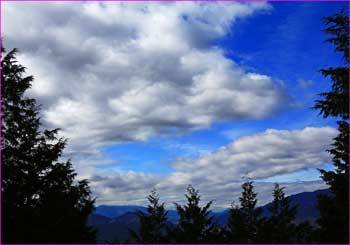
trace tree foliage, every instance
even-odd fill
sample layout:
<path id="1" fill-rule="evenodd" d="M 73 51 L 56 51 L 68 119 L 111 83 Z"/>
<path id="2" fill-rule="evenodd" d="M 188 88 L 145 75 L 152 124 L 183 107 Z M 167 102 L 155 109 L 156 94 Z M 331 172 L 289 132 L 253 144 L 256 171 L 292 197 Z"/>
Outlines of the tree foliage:
<path id="1" fill-rule="evenodd" d="M 259 238 L 258 237 L 260 223 L 262 210 L 261 208 L 256 208 L 257 202 L 257 193 L 254 192 L 254 187 L 252 181 L 248 181 L 243 183 L 241 196 L 239 199 L 240 203 L 240 207 L 233 205 L 231 209 L 226 233 L 230 243 L 253 243 L 258 242 Z"/>
<path id="2" fill-rule="evenodd" d="M 322 69 L 321 72 L 325 77 L 329 77 L 332 83 L 331 91 L 321 94 L 324 100 L 317 100 L 315 106 L 325 118 L 330 116 L 343 119 L 337 122 L 339 132 L 338 136 L 333 139 L 333 148 L 327 151 L 332 155 L 332 159 L 335 170 L 320 170 L 322 179 L 329 185 L 330 189 L 334 196 L 319 196 L 318 207 L 320 211 L 320 218 L 317 223 L 320 225 L 319 236 L 320 242 L 333 243 L 348 243 L 349 239 L 349 158 L 349 125 L 346 121 L 349 117 L 349 18 L 344 8 L 337 14 L 325 18 L 324 23 L 326 27 L 323 32 L 331 36 L 326 41 L 334 45 L 335 51 L 342 53 L 343 65 L 335 68 L 331 67 L 326 69 Z"/>
<path id="3" fill-rule="evenodd" d="M 338 121 L 339 129 L 338 127 L 339 132 L 338 136 L 333 139 L 333 148 L 327 151 L 334 157 L 332 158 L 335 169 L 334 171 L 320 170 L 322 179 L 329 185 L 331 192 L 335 195 L 329 196 L 320 196 L 318 200 L 318 208 L 320 211 L 320 218 L 317 220 L 320 227 L 319 236 L 320 241 L 330 243 L 347 243 L 349 238 L 349 186 L 349 125 L 344 121 Z"/>
<path id="4" fill-rule="evenodd" d="M 187 189 L 187 194 L 185 195 L 188 203 L 182 206 L 182 205 L 175 203 L 177 211 L 179 215 L 179 222 L 175 227 L 173 231 L 173 240 L 177 243 L 212 243 L 215 239 L 215 235 L 218 230 L 216 225 L 213 221 L 213 216 L 210 215 L 210 211 L 209 209 L 212 203 L 212 200 L 202 207 L 198 205 L 201 199 L 197 189 L 196 191 L 191 185 Z"/>
<path id="5" fill-rule="evenodd" d="M 324 20 L 324 24 L 328 27 L 324 29 L 325 33 L 332 36 L 325 41 L 333 44 L 336 52 L 341 52 L 343 61 L 343 66 L 337 67 L 330 67 L 319 70 L 324 77 L 329 77 L 332 83 L 331 91 L 319 94 L 324 98 L 321 100 L 316 100 L 314 108 L 320 110 L 320 114 L 326 117 L 331 116 L 336 117 L 340 117 L 343 119 L 349 119 L 349 18 L 344 9 L 333 16 L 325 17 Z"/>
<path id="6" fill-rule="evenodd" d="M 167 243 L 168 241 L 167 230 L 168 226 L 167 221 L 167 213 L 165 210 L 164 203 L 159 203 L 159 194 L 153 189 L 148 197 L 149 204 L 147 208 L 147 214 L 141 211 L 137 212 L 140 222 L 140 227 L 139 232 L 131 231 L 132 235 L 136 242 L 143 243 L 153 243 L 151 244 Z"/>
<path id="7" fill-rule="evenodd" d="M 59 160 L 66 145 L 66 140 L 57 136 L 58 129 L 50 130 L 42 130 L 39 114 L 40 107 L 36 103 L 35 99 L 28 98 L 25 93 L 30 87 L 33 80 L 33 76 L 25 76 L 25 68 L 16 61 L 16 48 L 5 55 L 1 61 L 2 73 L 2 126 L 1 130 L 2 136 L 2 190 L 2 243 L 87 243 L 95 241 L 95 233 L 86 226 L 87 216 L 94 210 L 94 203 L 86 180 L 75 181 L 76 174 L 69 160 L 64 162 Z"/>
<path id="8" fill-rule="evenodd" d="M 273 194 L 273 200 L 271 204 L 268 208 L 269 213 L 270 211 L 270 216 L 264 220 L 260 234 L 265 243 L 291 243 L 295 238 L 296 229 L 295 218 L 297 211 L 297 206 L 291 206 L 289 198 L 285 196 L 284 187 L 281 187 L 276 183 L 274 187 Z"/>
<path id="9" fill-rule="evenodd" d="M 225 232 L 225 236 L 228 243 L 246 243 L 247 241 L 247 237 L 249 236 L 249 232 L 247 229 L 245 216 L 244 216 L 239 207 L 239 206 L 232 203 L 226 228 Z"/>

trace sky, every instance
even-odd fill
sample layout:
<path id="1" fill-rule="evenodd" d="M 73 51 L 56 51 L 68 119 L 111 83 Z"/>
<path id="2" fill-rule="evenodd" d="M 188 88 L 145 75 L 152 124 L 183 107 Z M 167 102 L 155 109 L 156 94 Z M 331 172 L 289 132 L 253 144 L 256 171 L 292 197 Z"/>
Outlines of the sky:
<path id="1" fill-rule="evenodd" d="M 145 205 L 147 194 L 155 187 L 170 210 L 173 202 L 183 202 L 185 189 L 190 184 L 199 189 L 203 201 L 215 200 L 214 209 L 225 208 L 238 199 L 243 181 L 250 179 L 254 181 L 260 205 L 270 201 L 274 181 L 286 187 L 286 194 L 292 194 L 326 188 L 325 184 L 320 180 L 317 168 L 332 169 L 330 157 L 326 152 L 337 133 L 335 119 L 323 119 L 312 107 L 319 93 L 330 90 L 330 81 L 320 76 L 319 69 L 341 64 L 341 58 L 325 40 L 322 18 L 338 12 L 347 3 L 335 2 L 200 2 L 102 2 L 20 2 L 3 2 L 2 7 L 2 35 L 5 48 L 9 50 L 15 47 L 19 49 L 18 60 L 35 79 L 26 96 L 35 97 L 42 106 L 41 116 L 43 128 L 61 128 L 60 135 L 69 139 L 63 158 L 71 158 L 79 179 L 88 179 L 98 205 Z"/>

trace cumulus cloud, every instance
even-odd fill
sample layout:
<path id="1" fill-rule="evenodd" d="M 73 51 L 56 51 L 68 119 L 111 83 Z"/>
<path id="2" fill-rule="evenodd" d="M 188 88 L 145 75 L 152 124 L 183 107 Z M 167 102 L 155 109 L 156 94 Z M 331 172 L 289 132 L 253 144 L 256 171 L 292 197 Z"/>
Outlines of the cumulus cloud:
<path id="1" fill-rule="evenodd" d="M 163 198 L 170 202 L 183 200 L 183 192 L 187 185 L 191 184 L 200 189 L 206 199 L 215 199 L 218 207 L 227 206 L 239 193 L 243 175 L 249 174 L 254 179 L 264 178 L 283 173 L 288 173 L 311 166 L 318 166 L 330 159 L 324 152 L 336 131 L 331 128 L 308 128 L 294 131 L 268 130 L 262 133 L 239 138 L 231 144 L 211 153 L 205 153 L 194 159 L 177 159 L 173 164 L 174 172 L 166 175 L 147 174 L 138 172 L 119 172 L 108 169 L 95 168 L 97 164 L 115 164 L 114 160 L 105 158 L 101 152 L 102 147 L 112 143 L 146 140 L 151 136 L 181 131 L 185 132 L 208 127 L 216 122 L 256 119 L 267 117 L 290 105 L 290 98 L 285 94 L 282 83 L 265 74 L 250 73 L 225 56 L 224 50 L 214 45 L 215 40 L 228 34 L 238 18 L 245 18 L 259 11 L 266 11 L 271 7 L 266 3 L 174 3 L 77 3 L 24 3 L 4 2 L 2 21 L 5 45 L 8 49 L 14 47 L 21 49 L 19 60 L 36 77 L 29 95 L 36 97 L 43 106 L 42 117 L 45 126 L 62 128 L 62 135 L 69 138 L 69 150 L 66 156 L 80 155 L 75 164 L 81 178 L 88 178 L 100 204 L 144 204 L 147 193 L 153 187 L 158 188 Z M 302 183 L 288 183 L 290 192 L 317 189 L 323 186 L 320 181 L 306 184 Z M 257 190 L 261 192 L 261 202 L 267 201 L 270 184 L 257 182 Z"/>
<path id="2" fill-rule="evenodd" d="M 174 168 L 179 172 L 187 171 L 196 173 L 198 179 L 211 178 L 219 182 L 226 181 L 225 177 L 235 176 L 240 177 L 247 175 L 252 178 L 264 178 L 283 173 L 287 173 L 302 169 L 306 167 L 313 167 L 321 165 L 329 160 L 329 154 L 323 150 L 329 148 L 329 141 L 336 135 L 337 130 L 331 127 L 317 128 L 307 127 L 302 130 L 279 130 L 269 129 L 261 133 L 242 137 L 238 139 L 231 144 L 221 148 L 215 152 L 206 154 L 195 160 L 178 159 L 174 164 Z M 221 171 L 220 179 L 207 173 L 213 172 L 217 173 Z"/>
<path id="3" fill-rule="evenodd" d="M 187 185 L 192 184 L 202 192 L 205 200 L 216 199 L 216 207 L 224 207 L 229 205 L 231 201 L 236 199 L 241 191 L 240 186 L 245 177 L 255 180 L 257 189 L 260 194 L 261 205 L 271 199 L 271 191 L 273 184 L 261 181 L 269 177 L 293 172 L 313 167 L 318 167 L 330 161 L 330 155 L 324 151 L 330 147 L 331 139 L 337 134 L 337 130 L 331 127 L 315 128 L 307 127 L 301 130 L 275 130 L 269 129 L 263 132 L 239 138 L 229 145 L 211 153 L 206 153 L 195 159 L 177 159 L 173 165 L 175 172 L 164 176 L 131 172 L 123 174 L 117 173 L 103 177 L 97 182 L 93 181 L 94 185 L 109 191 L 111 195 L 105 195 L 103 200 L 107 203 L 135 203 L 144 204 L 146 194 L 152 187 L 156 187 L 168 202 L 183 200 L 182 196 Z M 306 181 L 304 182 L 281 183 L 289 188 L 287 194 L 293 194 L 303 191 L 310 191 L 326 187 L 322 181 Z M 137 188 L 121 189 L 124 185 L 137 186 Z M 110 183 L 115 183 L 114 187 L 109 188 Z"/>
<path id="4" fill-rule="evenodd" d="M 208 127 L 215 122 L 263 118 L 275 113 L 290 102 L 284 91 L 282 85 L 267 75 L 247 72 L 233 61 L 225 57 L 223 50 L 213 45 L 214 40 L 228 34 L 230 27 L 239 18 L 244 18 L 258 12 L 270 9 L 267 3 L 154 3 L 150 4 L 142 3 L 15 3 L 5 2 L 3 8 L 3 26 L 5 45 L 21 49 L 20 60 L 36 78 L 30 93 L 43 104 L 42 118 L 46 126 L 62 128 L 62 134 L 70 139 L 69 149 L 78 153 L 95 152 L 102 146 L 114 142 L 146 140 L 151 136 L 177 131 L 185 131 Z"/>

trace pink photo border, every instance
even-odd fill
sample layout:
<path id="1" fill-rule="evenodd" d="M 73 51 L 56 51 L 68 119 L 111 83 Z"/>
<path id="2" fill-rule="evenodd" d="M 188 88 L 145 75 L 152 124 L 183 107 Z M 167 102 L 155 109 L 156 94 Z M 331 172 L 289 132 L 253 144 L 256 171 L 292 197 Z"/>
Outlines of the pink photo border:
<path id="1" fill-rule="evenodd" d="M 85 1 L 79 0 L 0 0 L 0 48 L 2 48 L 2 2 L 349 2 L 348 7 L 350 10 L 350 0 L 271 0 L 267 1 L 261 0 L 83 0 Z M 2 218 L 1 214 L 3 209 L 0 210 L 0 245 L 2 240 Z M 1 166 L 2 160 L 2 148 L 0 145 L 0 179 L 2 179 L 2 170 Z M 2 70 L 0 68 L 0 101 L 2 97 L 1 94 L 2 89 L 1 88 L 1 78 L 2 78 L 1 74 Z M 0 126 L 2 126 L 2 108 L 0 105 Z M 0 193 L 0 208 L 1 208 L 2 199 L 1 198 L 1 191 Z M 2 60 L 2 54 L 0 51 L 0 60 Z M 2 181 L 0 181 L 0 190 L 1 188 Z M 0 140 L 2 136 L 0 129 Z M 86 245 L 84 244 L 75 244 L 78 245 Z M 129 244 L 132 245 L 140 245 L 138 244 Z M 350 106 L 350 99 L 349 101 L 349 108 Z M 349 139 L 349 146 L 350 144 L 350 137 Z M 350 226 L 350 219 L 349 221 L 349 228 Z M 109 245 L 107 244 L 100 244 L 103 245 Z M 331 244 L 324 244 L 327 245 L 333 245 Z M 349 184 L 349 190 L 350 188 L 350 182 Z M 55 243 L 50 245 L 56 245 Z M 312 245 L 317 245 L 315 244 L 309 244 Z M 176 245 L 181 245 L 180 243 Z M 217 245 L 216 243 L 212 245 Z M 349 122 L 349 118 L 347 121 Z M 349 28 L 350 31 L 350 25 Z M 350 80 L 349 83 L 350 86 Z M 350 242 L 350 236 L 349 239 Z M 263 245 L 265 244 L 260 244 Z"/>

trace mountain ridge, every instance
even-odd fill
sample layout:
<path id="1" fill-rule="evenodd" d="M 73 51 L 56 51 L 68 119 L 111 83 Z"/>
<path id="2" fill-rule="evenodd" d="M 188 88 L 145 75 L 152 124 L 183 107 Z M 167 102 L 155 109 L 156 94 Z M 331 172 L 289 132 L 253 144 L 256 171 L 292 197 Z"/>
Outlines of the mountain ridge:
<path id="1" fill-rule="evenodd" d="M 130 239 L 129 233 L 129 229 L 138 230 L 139 226 L 139 221 L 135 211 L 146 211 L 146 207 L 133 205 L 114 206 L 102 205 L 97 207 L 95 212 L 88 218 L 88 225 L 97 229 L 98 233 L 98 242 L 115 241 L 125 241 Z M 298 207 L 298 211 L 296 217 L 297 222 L 309 221 L 314 224 L 319 215 L 318 209 L 316 208 L 317 198 L 318 195 L 331 195 L 329 189 L 323 189 L 310 192 L 304 192 L 292 195 L 289 196 L 292 206 L 297 205 Z M 222 226 L 226 224 L 229 216 L 229 208 L 220 212 L 212 212 L 215 221 Z M 168 221 L 175 225 L 178 219 L 178 213 L 174 210 L 168 210 Z M 271 204 L 271 202 L 260 207 L 263 209 L 262 216 L 267 217 L 269 216 L 268 208 Z"/>

